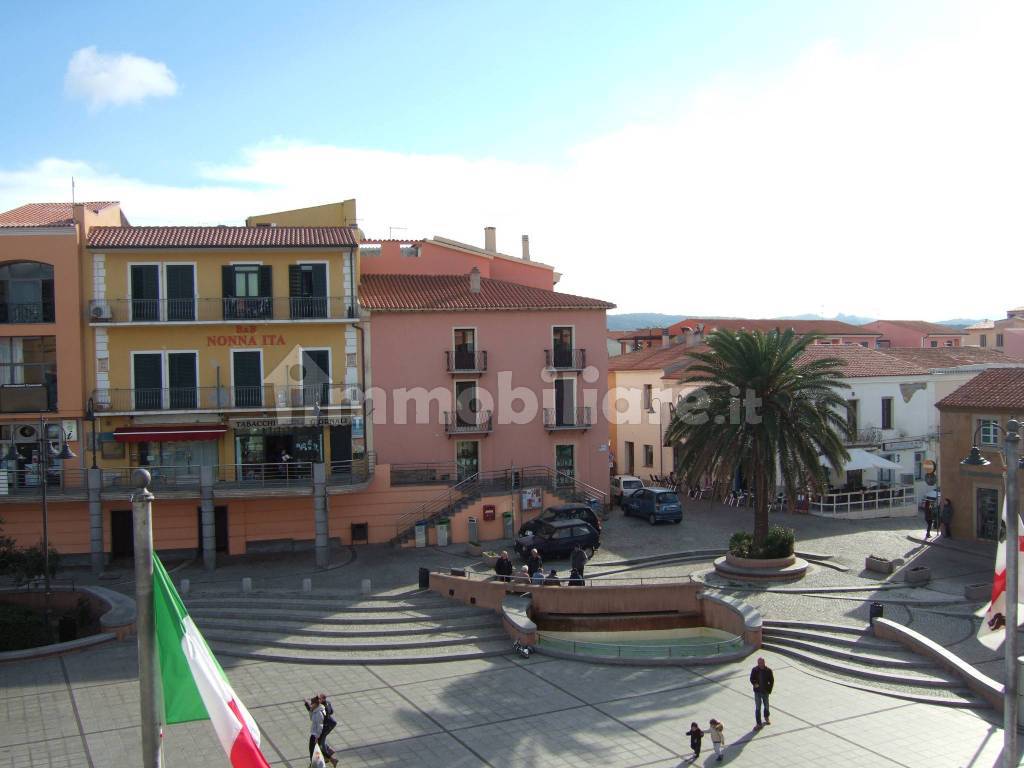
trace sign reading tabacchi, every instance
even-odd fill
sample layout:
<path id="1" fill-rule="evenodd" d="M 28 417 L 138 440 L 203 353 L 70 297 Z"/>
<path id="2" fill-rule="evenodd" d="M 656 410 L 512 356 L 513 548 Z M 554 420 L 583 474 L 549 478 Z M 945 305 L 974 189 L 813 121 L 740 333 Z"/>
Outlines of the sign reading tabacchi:
<path id="1" fill-rule="evenodd" d="M 234 329 L 234 334 L 219 334 L 207 336 L 207 347 L 250 347 L 285 346 L 285 341 L 283 335 L 275 333 L 269 333 L 257 332 L 257 326 L 237 325 Z"/>

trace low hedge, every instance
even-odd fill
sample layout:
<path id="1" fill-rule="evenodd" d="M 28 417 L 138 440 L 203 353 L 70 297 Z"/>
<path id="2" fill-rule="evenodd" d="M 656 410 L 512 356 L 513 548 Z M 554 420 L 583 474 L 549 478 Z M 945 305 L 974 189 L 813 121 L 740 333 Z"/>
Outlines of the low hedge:
<path id="1" fill-rule="evenodd" d="M 0 651 L 11 651 L 43 646 L 50 642 L 42 616 L 34 611 L 24 606 L 6 605 L 0 605 Z"/>
<path id="2" fill-rule="evenodd" d="M 736 557 L 744 558 L 767 559 L 785 558 L 793 555 L 795 543 L 795 531 L 776 524 L 770 527 L 763 546 L 755 548 L 752 534 L 745 531 L 735 532 L 731 537 L 729 543 L 729 553 Z"/>

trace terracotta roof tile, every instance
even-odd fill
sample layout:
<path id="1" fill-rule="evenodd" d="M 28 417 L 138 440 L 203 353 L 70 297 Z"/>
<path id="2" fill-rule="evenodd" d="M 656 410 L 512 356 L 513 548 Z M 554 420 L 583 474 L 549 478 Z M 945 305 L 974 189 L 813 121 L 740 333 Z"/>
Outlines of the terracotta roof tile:
<path id="1" fill-rule="evenodd" d="M 994 368 L 982 372 L 936 404 L 940 408 L 970 408 L 1003 410 L 1019 412 L 1024 411 L 1024 368 Z"/>
<path id="2" fill-rule="evenodd" d="M 191 226 L 137 226 L 133 227 L 93 227 L 89 233 L 89 247 L 95 249 L 140 248 L 152 249 L 175 248 L 181 249 L 198 248 L 295 248 L 299 247 L 322 248 L 353 246 L 358 244 L 353 229 L 346 227 L 289 227 Z"/>
<path id="3" fill-rule="evenodd" d="M 778 328 L 791 329 L 801 335 L 814 332 L 829 335 L 860 336 L 880 336 L 877 331 L 865 330 L 863 327 L 835 320 L 796 320 L 776 319 L 726 318 L 710 318 L 694 317 L 685 319 L 671 325 L 670 332 L 674 335 L 680 335 L 684 327 L 692 328 L 699 323 L 704 325 L 706 335 L 717 329 L 734 331 L 741 330 L 759 330 L 767 332 Z"/>
<path id="4" fill-rule="evenodd" d="M 1011 357 L 996 349 L 968 346 L 960 347 L 912 348 L 888 348 L 877 350 L 882 353 L 912 363 L 921 367 L 931 369 L 990 364 L 1024 365 L 1024 359 Z"/>
<path id="5" fill-rule="evenodd" d="M 690 360 L 689 352 L 699 349 L 706 350 L 706 345 L 687 346 L 682 344 L 678 344 L 668 347 L 657 346 L 609 358 L 608 371 L 665 370 Z"/>
<path id="6" fill-rule="evenodd" d="M 0 213 L 0 227 L 50 227 L 73 226 L 74 222 L 71 203 L 33 203 Z M 97 212 L 117 203 L 112 201 L 104 202 L 87 202 L 82 204 L 88 209 Z"/>
<path id="7" fill-rule="evenodd" d="M 367 274 L 362 276 L 359 290 L 361 306 L 371 311 L 389 312 L 497 310 L 610 309 L 616 305 L 604 301 L 551 291 L 500 280 L 481 278 L 481 290 L 477 293 L 470 292 L 470 278 L 468 274 L 446 275 Z"/>
<path id="8" fill-rule="evenodd" d="M 885 334 L 884 330 L 877 324 L 884 323 L 900 327 L 918 332 L 924 335 L 966 335 L 967 332 L 958 327 L 924 321 L 910 320 L 879 320 L 874 322 L 865 324 L 863 328 Z"/>

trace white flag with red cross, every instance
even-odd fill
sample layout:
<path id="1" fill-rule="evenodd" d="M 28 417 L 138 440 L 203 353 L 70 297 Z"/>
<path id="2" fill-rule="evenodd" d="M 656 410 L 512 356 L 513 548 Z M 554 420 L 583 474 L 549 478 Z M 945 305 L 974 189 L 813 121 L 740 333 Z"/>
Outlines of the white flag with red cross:
<path id="1" fill-rule="evenodd" d="M 1006 524 L 1007 514 L 1006 501 L 1004 496 L 1001 520 L 999 528 L 999 541 L 996 552 L 995 569 L 991 599 L 984 612 L 984 617 L 977 636 L 980 643 L 993 650 L 998 649 L 1005 639 L 1006 611 L 1006 587 L 1007 583 L 1006 564 Z M 1024 551 L 1024 536 L 1019 536 L 1016 550 L 1018 569 L 1018 624 L 1024 621 L 1024 606 L 1019 602 L 1024 595 L 1024 571 L 1021 567 L 1020 551 Z M 1018 531 L 1024 531 L 1024 526 L 1018 516 Z"/>

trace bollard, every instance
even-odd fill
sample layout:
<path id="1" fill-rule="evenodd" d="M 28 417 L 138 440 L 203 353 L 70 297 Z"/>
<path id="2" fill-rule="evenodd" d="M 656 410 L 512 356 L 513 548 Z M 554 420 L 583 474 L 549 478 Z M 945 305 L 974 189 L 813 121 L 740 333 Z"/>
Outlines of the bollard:
<path id="1" fill-rule="evenodd" d="M 311 593 L 312 589 L 312 582 L 311 578 L 304 578 L 302 581 L 302 591 L 305 593 Z"/>
<path id="2" fill-rule="evenodd" d="M 363 595 L 367 595 L 371 593 L 371 579 L 362 579 L 361 586 L 361 592 Z"/>
<path id="3" fill-rule="evenodd" d="M 252 590 L 252 581 L 251 577 L 243 577 L 241 581 L 242 591 L 244 593 L 250 593 Z"/>
<path id="4" fill-rule="evenodd" d="M 180 583 L 180 592 L 181 596 L 188 596 L 190 589 L 190 579 L 186 578 L 183 578 Z"/>

